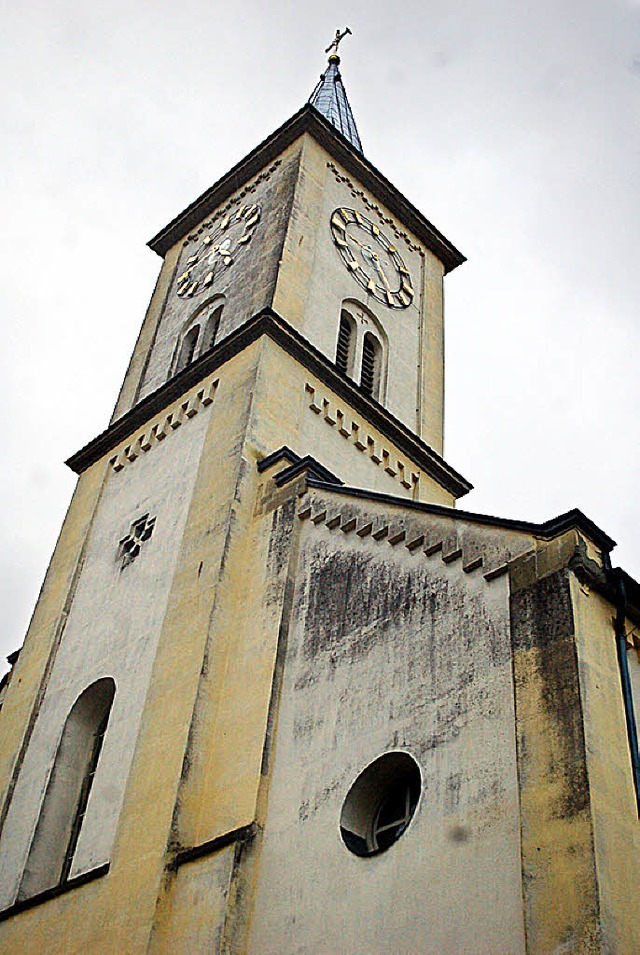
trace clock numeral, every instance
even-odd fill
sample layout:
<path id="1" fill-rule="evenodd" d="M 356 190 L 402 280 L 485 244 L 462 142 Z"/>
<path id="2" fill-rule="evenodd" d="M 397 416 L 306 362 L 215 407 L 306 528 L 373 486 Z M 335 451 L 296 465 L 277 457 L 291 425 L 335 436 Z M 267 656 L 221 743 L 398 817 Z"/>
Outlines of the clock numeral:
<path id="1" fill-rule="evenodd" d="M 352 260 L 348 260 L 347 264 L 349 269 L 353 271 L 354 271 L 358 270 L 360 266 L 356 259 L 350 259 Z"/>
<path id="2" fill-rule="evenodd" d="M 203 284 L 204 286 L 208 286 L 213 283 L 214 276 L 214 272 L 213 270 L 208 273 L 207 274 L 203 280 Z"/>
<path id="3" fill-rule="evenodd" d="M 194 254 L 187 258 L 186 263 L 187 265 L 196 263 L 198 259 L 198 255 Z"/>
<path id="4" fill-rule="evenodd" d="M 401 288 L 404 292 L 413 297 L 414 291 L 410 283 L 403 279 L 402 283 Z"/>
<path id="5" fill-rule="evenodd" d="M 404 307 L 406 307 L 411 304 L 412 297 L 408 296 L 405 292 L 401 290 L 397 294 L 400 301 Z"/>
<path id="6" fill-rule="evenodd" d="M 336 228 L 342 231 L 346 230 L 346 223 L 335 213 L 331 220 L 331 225 Z"/>
<path id="7" fill-rule="evenodd" d="M 230 216 L 228 215 L 224 217 L 219 226 L 219 229 L 222 231 L 226 230 L 230 222 Z"/>
<path id="8" fill-rule="evenodd" d="M 339 236 L 334 236 L 334 241 L 336 245 L 342 248 L 346 248 L 349 246 L 348 245 L 347 241 Z"/>
<path id="9" fill-rule="evenodd" d="M 394 305 L 395 303 L 393 296 L 393 293 L 388 289 L 384 289 L 384 292 L 386 296 L 387 301 L 389 305 Z"/>
<path id="10" fill-rule="evenodd" d="M 370 278 L 367 284 L 367 290 L 375 294 L 377 292 L 378 288 L 375 282 L 371 279 Z"/>
<path id="11" fill-rule="evenodd" d="M 239 245 L 246 244 L 251 238 L 253 233 L 244 233 L 242 236 L 237 239 L 237 243 L 235 244 Z"/>

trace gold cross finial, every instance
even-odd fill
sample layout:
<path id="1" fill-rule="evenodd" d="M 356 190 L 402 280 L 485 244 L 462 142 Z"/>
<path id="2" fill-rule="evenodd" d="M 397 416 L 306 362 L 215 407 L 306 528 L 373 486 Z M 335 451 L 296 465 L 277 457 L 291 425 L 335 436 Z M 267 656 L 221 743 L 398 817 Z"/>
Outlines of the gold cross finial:
<path id="1" fill-rule="evenodd" d="M 342 33 L 338 28 L 334 39 L 330 45 L 326 48 L 325 53 L 329 53 L 333 56 L 338 56 L 338 48 L 341 41 L 348 34 L 353 34 L 349 27 L 346 27 Z"/>

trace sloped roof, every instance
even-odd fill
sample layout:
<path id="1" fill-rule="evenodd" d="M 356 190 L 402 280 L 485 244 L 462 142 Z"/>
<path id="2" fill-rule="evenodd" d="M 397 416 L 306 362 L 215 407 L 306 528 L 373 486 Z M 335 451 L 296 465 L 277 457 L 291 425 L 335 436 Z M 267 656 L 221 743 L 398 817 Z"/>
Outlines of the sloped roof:
<path id="1" fill-rule="evenodd" d="M 306 133 L 310 135 L 362 185 L 429 249 L 439 258 L 448 273 L 467 259 L 375 166 L 331 123 L 311 103 L 307 103 L 295 114 L 191 204 L 148 242 L 149 247 L 163 257 L 171 247 L 248 181 L 282 153 L 290 145 Z"/>
<path id="2" fill-rule="evenodd" d="M 327 68 L 320 78 L 308 102 L 316 108 L 359 152 L 363 153 L 361 142 L 339 68 L 340 58 L 335 54 L 330 56 Z"/>

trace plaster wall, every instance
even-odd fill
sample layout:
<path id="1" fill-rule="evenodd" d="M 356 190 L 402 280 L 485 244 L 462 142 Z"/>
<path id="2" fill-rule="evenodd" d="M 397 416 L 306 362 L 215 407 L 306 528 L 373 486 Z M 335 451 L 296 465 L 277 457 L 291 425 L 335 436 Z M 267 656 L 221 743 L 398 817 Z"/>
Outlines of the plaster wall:
<path id="1" fill-rule="evenodd" d="M 172 372 L 177 343 L 181 334 L 208 301 L 215 300 L 225 303 L 216 341 L 220 341 L 263 308 L 271 305 L 282 246 L 298 171 L 300 144 L 293 144 L 282 156 L 250 181 L 176 245 L 167 256 L 163 269 L 164 298 L 160 301 L 153 299 L 149 310 L 153 313 L 154 333 L 139 342 L 137 349 L 147 352 L 142 356 L 141 382 L 129 407 L 164 384 Z M 258 203 L 261 207 L 261 218 L 248 244 L 238 248 L 231 267 L 220 267 L 210 291 L 199 292 L 193 298 L 177 296 L 177 281 L 185 270 L 187 261 L 197 248 L 203 236 L 212 232 L 223 215 L 234 214 L 240 207 Z M 140 358 L 136 356 L 136 368 L 141 364 Z"/>
<path id="2" fill-rule="evenodd" d="M 373 314 L 388 343 L 386 391 L 380 402 L 440 453 L 442 449 L 443 379 L 443 265 L 393 215 L 346 173 L 320 145 L 306 135 L 295 195 L 273 305 L 274 309 L 300 330 L 305 337 L 333 361 L 335 355 L 341 305 L 346 302 L 361 304 L 356 321 L 365 329 L 377 329 L 368 313 Z M 361 287 L 346 267 L 332 239 L 329 217 L 340 206 L 351 208 L 372 221 L 394 242 L 412 276 L 416 296 L 408 307 L 399 310 L 378 302 Z"/>
<path id="3" fill-rule="evenodd" d="M 557 951 L 588 953 L 601 952 L 599 905 L 590 802 L 590 784 L 585 755 L 587 744 L 581 706 L 579 668 L 570 574 L 565 565 L 546 573 L 525 557 L 510 568 L 513 662 L 516 693 L 516 718 L 521 815 L 523 880 L 528 952 L 534 955 Z M 572 550 L 571 534 L 568 538 L 567 559 Z"/>
<path id="4" fill-rule="evenodd" d="M 576 627 L 576 640 L 580 677 L 580 692 L 584 721 L 595 859 L 598 882 L 602 950 L 615 955 L 632 955 L 640 950 L 640 928 L 637 917 L 638 887 L 640 880 L 640 839 L 637 810 L 612 616 L 613 610 L 610 603 L 572 577 L 571 589 Z M 635 701 L 640 706 L 637 683 Z"/>
<path id="5" fill-rule="evenodd" d="M 162 923 L 162 891 L 167 872 L 167 847 L 176 836 L 173 827 L 200 681 L 210 648 L 210 626 L 219 586 L 225 587 L 222 569 L 229 551 L 229 527 L 234 521 L 234 501 L 240 473 L 244 473 L 240 457 L 248 417 L 257 350 L 248 349 L 225 365 L 212 405 L 202 406 L 194 418 L 185 413 L 181 425 L 144 449 L 134 434 L 127 445 L 133 458 L 114 477 L 132 474 L 141 464 L 156 469 L 153 459 L 185 435 L 185 456 L 177 455 L 164 478 L 155 533 L 149 543 L 168 553 L 158 561 L 173 560 L 173 573 L 162 611 L 162 618 L 146 689 L 140 702 L 142 712 L 119 821 L 111 853 L 109 874 L 0 922 L 0 949 L 28 954 L 75 955 L 88 951 L 101 955 L 148 952 L 152 925 Z M 258 738 L 252 748 L 250 732 L 243 735 L 244 748 L 226 754 L 222 785 L 232 811 L 231 826 L 255 815 L 255 795 L 264 727 L 254 715 L 245 712 L 247 722 Z M 229 722 L 221 727 L 222 740 L 229 725 L 236 723 L 244 700 L 254 707 L 256 694 L 231 693 L 221 708 Z M 181 503 L 175 511 L 164 509 L 164 501 L 178 492 L 181 481 L 191 482 L 181 535 L 177 526 L 182 518 Z M 96 482 L 81 498 L 83 522 L 96 506 Z M 110 454 L 90 471 L 103 475 L 106 468 L 119 467 L 119 454 Z M 39 646 L 36 639 L 21 654 L 25 671 Z M 12 700 L 20 698 L 20 687 L 14 684 L 7 700 L 8 714 L 14 709 Z M 148 595 L 163 594 L 154 581 L 146 581 Z M 167 412 L 178 415 L 186 396 Z M 191 442 L 187 433 L 194 426 L 201 436 Z M 176 530 L 160 518 L 174 514 Z M 169 556 L 174 533 L 178 534 L 174 556 Z M 166 412 L 154 421 L 160 426 L 166 419 Z M 53 580 L 48 588 L 53 596 L 56 592 Z M 142 554 L 132 569 L 146 558 Z M 159 485 L 150 477 L 151 488 Z"/>
<path id="6" fill-rule="evenodd" d="M 105 468 L 99 464 L 82 475 L 76 487 L 41 589 L 20 655 L 15 665 L 0 713 L 0 786 L 3 821 L 9 803 L 16 771 L 19 766 L 33 727 L 33 716 L 42 697 L 43 687 L 59 642 L 62 622 L 66 616 L 95 507 L 104 480 Z"/>
<path id="7" fill-rule="evenodd" d="M 488 582 L 481 573 L 464 573 L 460 561 L 449 562 L 382 541 L 308 521 L 303 524 L 275 730 L 268 797 L 248 950 L 252 952 L 376 953 L 521 953 L 525 951 L 520 860 L 519 817 L 507 580 L 504 575 Z M 422 773 L 422 795 L 409 829 L 386 853 L 365 860 L 350 854 L 339 834 L 340 807 L 354 779 L 376 757 L 393 749 L 410 753 Z M 390 520 L 388 510 L 369 505 L 365 512 L 350 501 L 348 511 L 362 527 L 371 519 Z M 317 497 L 312 507 L 328 509 L 340 501 Z"/>
<path id="8" fill-rule="evenodd" d="M 192 861 L 178 869 L 172 887 L 170 900 L 155 922 L 148 955 L 179 953 L 187 955 L 223 952 L 223 932 L 233 870 L 235 847 L 231 845 L 212 855 Z"/>
<path id="9" fill-rule="evenodd" d="M 263 344 L 250 429 L 248 439 L 261 456 L 266 455 L 284 444 L 302 456 L 310 453 L 347 484 L 407 498 L 454 506 L 454 497 L 411 460 L 409 456 L 383 435 L 345 401 L 335 398 L 332 392 L 283 350 L 266 338 Z"/>
<path id="10" fill-rule="evenodd" d="M 71 872 L 71 877 L 97 867 L 109 860 L 152 667 L 209 414 L 206 409 L 154 448 L 153 452 L 135 459 L 118 473 L 110 468 L 88 544 L 76 591 L 0 840 L 0 905 L 6 907 L 15 897 L 66 716 L 82 691 L 96 680 L 109 675 L 116 681 L 116 692 L 107 730 Z M 157 519 L 151 539 L 143 544 L 138 558 L 124 569 L 117 555 L 119 542 L 128 533 L 132 522 L 147 513 Z"/>

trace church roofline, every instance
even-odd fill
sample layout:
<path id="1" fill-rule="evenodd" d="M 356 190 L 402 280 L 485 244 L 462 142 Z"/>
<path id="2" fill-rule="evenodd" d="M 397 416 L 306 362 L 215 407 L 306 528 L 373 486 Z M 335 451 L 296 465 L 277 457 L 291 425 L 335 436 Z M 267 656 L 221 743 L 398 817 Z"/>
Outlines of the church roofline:
<path id="1" fill-rule="evenodd" d="M 253 150 L 149 241 L 148 246 L 162 258 L 171 247 L 288 147 L 305 133 L 310 135 L 385 206 L 432 252 L 443 262 L 447 273 L 467 260 L 423 214 L 312 105 L 308 103 Z"/>
<path id="2" fill-rule="evenodd" d="M 569 530 L 578 529 L 582 531 L 599 547 L 607 554 L 616 546 L 616 542 L 580 510 L 575 508 L 542 523 L 499 517 L 440 505 L 417 501 L 381 492 L 322 481 L 311 473 L 307 479 L 308 486 L 350 497 L 383 503 L 425 513 L 497 528 L 530 534 L 538 538 L 549 540 L 557 537 Z"/>
<path id="3" fill-rule="evenodd" d="M 410 458 L 420 468 L 457 499 L 472 490 L 472 485 L 453 468 L 433 449 L 379 403 L 367 395 L 350 379 L 337 371 L 334 364 L 315 348 L 277 313 L 267 308 L 260 312 L 213 348 L 136 405 L 83 448 L 71 456 L 65 463 L 76 473 L 81 473 L 143 426 L 149 420 L 212 372 L 264 335 L 269 337 L 355 410 Z"/>
<path id="4" fill-rule="evenodd" d="M 640 626 L 640 583 L 621 568 L 611 566 L 610 552 L 616 545 L 616 541 L 579 509 L 575 508 L 541 523 L 493 516 L 446 506 L 421 502 L 390 494 L 331 482 L 323 480 L 311 471 L 307 471 L 306 482 L 308 488 L 315 489 L 328 494 L 381 504 L 407 511 L 514 532 L 521 532 L 541 541 L 552 541 L 573 530 L 581 532 L 601 550 L 602 563 L 592 560 L 584 549 L 577 548 L 565 564 L 578 579 L 599 593 L 613 605 L 618 607 L 635 626 Z M 624 588 L 623 605 L 620 606 L 621 593 L 620 582 Z M 515 565 L 526 556 L 522 554 L 514 558 Z M 501 569 L 507 570 L 510 565 L 508 560 Z M 630 642 L 632 638 L 627 632 L 624 637 Z"/>

